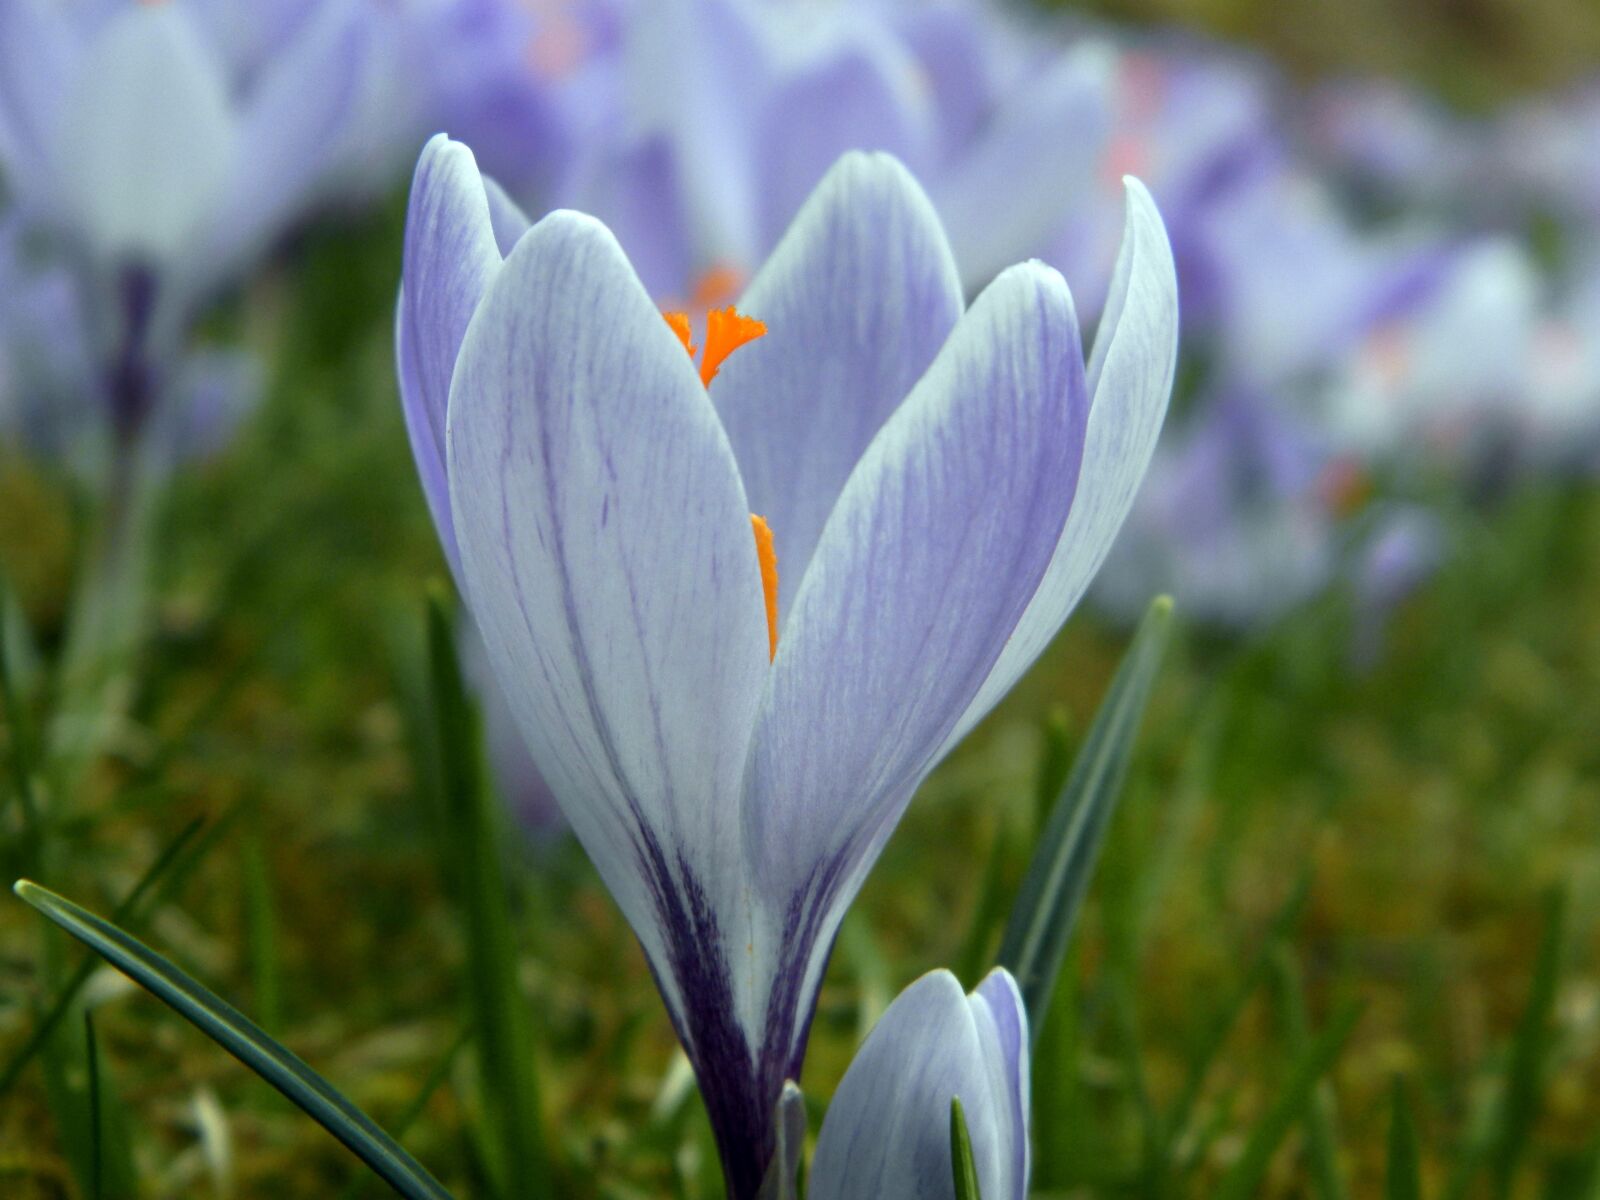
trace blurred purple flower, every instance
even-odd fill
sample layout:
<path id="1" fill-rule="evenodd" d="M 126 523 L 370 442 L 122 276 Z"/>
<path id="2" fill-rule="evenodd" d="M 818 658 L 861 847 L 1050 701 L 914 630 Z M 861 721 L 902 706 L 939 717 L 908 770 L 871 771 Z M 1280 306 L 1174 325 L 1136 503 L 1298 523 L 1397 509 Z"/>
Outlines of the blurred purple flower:
<path id="1" fill-rule="evenodd" d="M 1010 262 L 1044 248 L 1089 182 L 1105 133 L 1107 51 L 1098 45 L 1046 57 L 1032 51 L 1025 75 L 1015 64 L 1024 53 L 1004 36 L 1000 15 L 980 5 L 881 3 L 806 7 L 763 0 L 655 0 L 632 7 L 624 24 L 620 108 L 582 145 L 569 201 L 603 218 L 617 233 L 653 294 L 686 302 L 728 300 L 772 247 L 829 166 L 849 149 L 893 152 L 922 178 L 950 236 L 964 282 L 974 291 Z"/>
<path id="2" fill-rule="evenodd" d="M 1095 600 L 1120 618 L 1135 619 L 1154 594 L 1169 592 L 1193 620 L 1236 628 L 1258 625 L 1282 615 L 1327 585 L 1337 562 L 1336 524 L 1329 489 L 1340 477 L 1308 432 L 1258 397 L 1237 393 L 1207 399 L 1183 429 L 1168 435 L 1153 459 L 1143 488 L 1094 589 Z"/>
<path id="3" fill-rule="evenodd" d="M 79 276 L 48 254 L 35 254 L 25 224 L 13 213 L 0 217 L 0 431 L 34 454 L 62 461 L 84 476 L 98 475 L 115 449 L 111 444 L 112 423 L 106 419 L 106 383 L 96 354 Z M 148 466 L 158 470 L 219 452 L 259 399 L 263 385 L 258 362 L 248 353 L 204 348 L 181 355 L 149 378 L 148 385 L 159 393 L 142 451 Z"/>
<path id="4" fill-rule="evenodd" d="M 879 1019 L 847 1071 L 828 1108 L 816 1146 L 807 1192 L 813 1200 L 942 1200 L 954 1198 L 950 1136 L 952 1099 L 960 1098 L 968 1128 L 980 1193 L 985 1200 L 1026 1200 L 1030 1161 L 1028 1133 L 1030 1101 L 1028 1018 L 1014 980 L 1004 969 L 995 969 L 971 995 L 964 995 L 955 975 L 943 970 L 928 973 L 904 990 Z"/>
<path id="5" fill-rule="evenodd" d="M 498 676 L 541 771 L 641 941 L 701 1084 L 734 1196 L 754 1194 L 773 1148 L 772 1114 L 784 1079 L 797 1075 L 823 966 L 843 913 L 920 781 L 1032 663 L 1086 589 L 1130 503 L 1164 413 L 1177 340 L 1174 280 L 1161 222 L 1142 187 L 1129 184 L 1127 235 L 1106 319 L 1085 365 L 1070 296 L 1058 273 L 1035 263 L 1005 271 L 965 313 L 954 260 L 928 198 L 890 157 L 850 154 L 827 175 L 739 303 L 771 332 L 701 379 L 610 233 L 594 219 L 558 211 L 506 245 L 510 216 L 462 146 L 437 138 L 422 156 L 413 190 L 398 333 L 402 393 L 425 490 Z M 770 527 L 779 567 L 760 549 Z"/>
<path id="6" fill-rule="evenodd" d="M 1452 113 L 1419 91 L 1383 79 L 1346 79 L 1317 88 L 1306 100 L 1300 125 L 1316 162 L 1325 170 L 1352 183 L 1358 194 L 1376 207 L 1414 206 L 1477 217 L 1492 206 L 1494 174 L 1489 167 L 1489 134 L 1483 125 Z"/>
<path id="7" fill-rule="evenodd" d="M 1521 201 L 1519 210 L 1542 209 L 1583 226 L 1592 234 L 1596 222 L 1600 222 L 1600 78 L 1589 78 L 1558 94 L 1525 102 L 1512 108 L 1497 121 L 1490 150 L 1496 173 Z"/>

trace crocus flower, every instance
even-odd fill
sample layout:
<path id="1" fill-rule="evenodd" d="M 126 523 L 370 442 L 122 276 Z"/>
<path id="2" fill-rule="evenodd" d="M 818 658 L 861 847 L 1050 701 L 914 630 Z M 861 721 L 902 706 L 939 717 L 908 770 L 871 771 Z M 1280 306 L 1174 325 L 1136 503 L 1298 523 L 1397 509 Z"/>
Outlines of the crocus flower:
<path id="1" fill-rule="evenodd" d="M 1006 970 L 996 969 L 968 996 L 950 971 L 939 970 L 923 976 L 902 992 L 880 1018 L 848 1069 L 827 1110 L 809 1176 L 809 1200 L 937 1200 L 954 1197 L 950 1135 L 952 1099 L 960 1099 L 968 1128 L 980 1192 L 984 1200 L 1025 1200 L 1028 1180 L 1029 1061 L 1028 1018 L 1015 982 Z"/>
<path id="2" fill-rule="evenodd" d="M 772 1113 L 784 1080 L 798 1074 L 821 975 L 842 914 L 921 780 L 1030 665 L 1080 598 L 1128 508 L 1163 417 L 1175 359 L 1176 309 L 1171 259 L 1157 214 L 1140 184 L 1129 182 L 1128 227 L 1111 301 L 1086 365 L 1066 283 L 1038 263 L 1007 270 L 964 312 L 958 273 L 931 205 L 904 168 L 886 156 L 848 155 L 829 173 L 734 310 L 710 319 L 699 369 L 685 350 L 686 319 L 667 323 L 605 226 L 562 210 L 522 232 L 463 146 L 438 138 L 424 152 L 412 191 L 397 346 L 407 417 L 424 485 L 495 669 L 541 771 L 640 940 L 704 1093 L 733 1197 L 752 1195 L 773 1149 Z"/>

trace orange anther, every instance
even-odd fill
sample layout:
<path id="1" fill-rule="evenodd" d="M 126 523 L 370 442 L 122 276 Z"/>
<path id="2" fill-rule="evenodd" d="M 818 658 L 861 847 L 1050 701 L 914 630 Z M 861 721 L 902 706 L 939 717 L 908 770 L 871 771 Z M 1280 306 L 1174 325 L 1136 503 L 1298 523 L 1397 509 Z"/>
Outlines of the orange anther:
<path id="1" fill-rule="evenodd" d="M 778 639 L 778 579 L 777 560 L 772 531 L 763 517 L 751 513 L 751 521 L 754 534 L 761 577 L 769 637 L 769 661 L 775 656 Z"/>
<path id="2" fill-rule="evenodd" d="M 664 312 L 663 316 L 669 326 L 679 339 L 692 360 L 696 349 L 692 342 L 692 333 L 690 323 L 686 314 L 682 312 Z"/>
<path id="3" fill-rule="evenodd" d="M 764 335 L 767 331 L 764 322 L 742 315 L 731 305 L 723 309 L 714 309 L 708 312 L 704 352 L 701 363 L 701 380 L 708 387 L 721 365 L 731 353 L 740 347 Z"/>

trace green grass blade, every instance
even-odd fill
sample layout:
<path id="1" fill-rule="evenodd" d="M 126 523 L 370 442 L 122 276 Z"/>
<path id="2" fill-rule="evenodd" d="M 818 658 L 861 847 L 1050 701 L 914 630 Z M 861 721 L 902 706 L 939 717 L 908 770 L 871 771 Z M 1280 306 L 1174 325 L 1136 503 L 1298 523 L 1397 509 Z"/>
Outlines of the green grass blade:
<path id="1" fill-rule="evenodd" d="M 1057 980 L 1057 992 L 1032 1056 L 1032 1121 L 1034 1132 L 1033 1180 L 1038 1190 L 1063 1191 L 1076 1180 L 1076 1173 L 1093 1157 L 1088 1144 L 1094 1133 L 1094 1112 L 1082 1080 L 1083 1039 L 1080 1016 L 1080 983 L 1075 961 L 1082 952 L 1078 947 L 1069 952 L 1069 961 Z"/>
<path id="2" fill-rule="evenodd" d="M 1385 1200 L 1422 1200 L 1420 1156 L 1414 1120 L 1402 1080 L 1396 1077 L 1392 1090 L 1392 1112 L 1387 1151 Z"/>
<path id="3" fill-rule="evenodd" d="M 980 979 L 990 959 L 995 931 L 1003 919 L 1006 902 L 1006 864 L 1010 857 L 1012 839 L 1008 836 L 1006 825 L 1002 822 L 997 825 L 993 842 L 978 893 L 978 902 L 965 939 L 955 961 L 957 977 L 967 983 Z"/>
<path id="4" fill-rule="evenodd" d="M 1537 954 L 1530 993 L 1514 1039 L 1499 1114 L 1497 1135 L 1493 1143 L 1489 1163 L 1492 1195 L 1502 1198 L 1511 1196 L 1514 1178 L 1541 1107 L 1545 1062 L 1551 1022 L 1559 980 L 1565 924 L 1566 899 L 1564 891 L 1554 890 L 1546 897 L 1544 932 Z"/>
<path id="5" fill-rule="evenodd" d="M 103 1192 L 102 1181 L 103 1163 L 102 1103 L 98 1045 L 91 1011 L 85 1010 L 84 1018 L 88 1082 L 89 1150 L 90 1155 L 89 1174 L 90 1184 L 88 1189 L 91 1200 L 102 1200 Z"/>
<path id="6" fill-rule="evenodd" d="M 4 580 L 0 578 L 0 714 L 7 730 L 7 758 L 13 793 L 22 811 L 23 836 L 15 850 L 17 863 L 26 864 L 35 860 L 41 833 L 38 806 L 34 793 L 36 765 L 32 734 L 18 684 L 17 655 L 13 643 L 25 634 L 20 618 L 13 618 L 13 603 Z M 0 815 L 4 814 L 6 805 L 0 803 Z"/>
<path id="7" fill-rule="evenodd" d="M 955 1200 L 982 1200 L 969 1133 L 962 1106 L 958 1097 L 952 1097 L 950 1128 L 950 1141 Z"/>
<path id="8" fill-rule="evenodd" d="M 5 1096 L 66 1014 L 75 998 L 92 973 L 96 961 L 91 955 L 76 969 L 29 1037 L 0 1070 L 0 1098 Z M 204 818 L 196 818 L 185 826 L 152 863 L 121 903 L 112 911 L 111 924 L 124 925 L 137 911 L 146 895 L 166 875 L 205 824 Z"/>
<path id="9" fill-rule="evenodd" d="M 449 1200 L 449 1194 L 431 1175 L 373 1122 L 294 1054 L 281 1046 L 230 1005 L 119 928 L 42 887 L 25 880 L 14 885 L 17 895 L 176 1011 L 287 1097 L 366 1163 L 407 1200 Z"/>
<path id="10" fill-rule="evenodd" d="M 260 830 L 252 825 L 245 836 L 242 848 L 242 882 L 247 945 L 253 994 L 253 1005 L 259 1024 L 267 1030 L 282 1028 L 282 998 L 277 930 L 278 922 L 273 899 L 272 881 Z"/>
<path id="11" fill-rule="evenodd" d="M 1190 1124 L 1210 1070 L 1245 1011 L 1254 993 L 1269 977 L 1273 949 L 1300 919 L 1310 895 L 1310 875 L 1307 869 L 1273 918 L 1251 963 L 1240 982 L 1221 1006 L 1201 1042 L 1199 1051 L 1189 1065 L 1182 1088 L 1164 1124 L 1169 1138 L 1166 1154 L 1168 1161 L 1172 1160 L 1175 1140 L 1181 1138 Z"/>
<path id="12" fill-rule="evenodd" d="M 469 963 L 469 985 L 483 1082 L 503 1195 L 530 1200 L 551 1195 L 549 1160 L 543 1140 L 539 1081 L 535 1068 L 529 1007 L 517 983 L 517 952 L 508 905 L 510 893 L 498 834 L 503 813 L 483 780 L 476 717 L 464 688 L 456 651 L 454 625 L 442 596 L 436 594 L 429 599 L 427 619 L 431 688 L 437 726 L 448 848 L 452 850 L 455 889 L 465 918 Z"/>
<path id="13" fill-rule="evenodd" d="M 1054 987 L 1131 755 L 1132 746 L 1170 635 L 1172 602 L 1162 596 L 1152 602 L 1092 724 L 1072 770 L 1045 827 L 1008 922 L 998 959 L 1016 978 L 1029 1013 L 1034 1039 L 1043 1027 Z"/>
<path id="14" fill-rule="evenodd" d="M 1291 1128 L 1308 1113 L 1318 1084 L 1336 1060 L 1359 1020 L 1361 1009 L 1357 1003 L 1343 1009 L 1330 1025 L 1295 1059 L 1282 1093 L 1251 1132 L 1242 1153 L 1214 1193 L 1214 1200 L 1248 1200 L 1258 1194 L 1273 1155 Z"/>
<path id="15" fill-rule="evenodd" d="M 431 1070 L 406 1108 L 393 1125 L 393 1138 L 402 1139 L 425 1111 L 429 1102 L 448 1077 L 461 1051 L 472 1037 L 473 1029 L 466 1025 L 452 1041 L 448 1048 Z M 352 1179 L 340 1194 L 339 1200 L 349 1200 L 359 1194 L 363 1181 L 371 1181 L 369 1176 L 359 1176 Z"/>
<path id="16" fill-rule="evenodd" d="M 126 1116 L 113 1083 L 101 1057 L 90 1012 L 81 1001 L 73 1006 L 73 1019 L 57 1027 L 42 1050 L 40 1062 L 45 1094 L 62 1152 L 77 1183 L 77 1194 L 86 1197 L 97 1194 L 109 1200 L 130 1200 L 138 1194 L 138 1180 Z"/>
<path id="17" fill-rule="evenodd" d="M 1338 1161 L 1336 1102 L 1331 1086 L 1323 1079 L 1314 1089 L 1307 1115 L 1308 1149 L 1312 1176 L 1318 1195 L 1324 1200 L 1345 1200 L 1348 1192 Z M 1273 957 L 1274 972 L 1288 1048 L 1291 1054 L 1303 1054 L 1311 1042 L 1310 1022 L 1304 995 L 1304 983 L 1299 964 L 1290 948 L 1285 943 Z"/>

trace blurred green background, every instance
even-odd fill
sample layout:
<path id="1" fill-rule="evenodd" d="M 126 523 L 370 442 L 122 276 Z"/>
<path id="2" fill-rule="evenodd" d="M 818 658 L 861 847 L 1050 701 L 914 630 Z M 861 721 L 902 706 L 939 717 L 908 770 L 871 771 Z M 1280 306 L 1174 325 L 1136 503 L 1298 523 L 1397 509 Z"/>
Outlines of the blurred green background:
<path id="1" fill-rule="evenodd" d="M 1379 663 L 1354 670 L 1346 601 L 1334 594 L 1245 643 L 1183 631 L 1160 682 L 1036 1076 L 1036 1183 L 1044 1195 L 1211 1195 L 1291 1086 L 1306 1038 L 1357 1002 L 1360 1016 L 1312 1109 L 1276 1145 L 1262 1195 L 1328 1195 L 1331 1160 L 1350 1195 L 1381 1195 L 1396 1079 L 1414 1114 L 1428 1196 L 1600 1196 L 1600 493 L 1533 484 L 1489 514 L 1464 513 L 1453 561 L 1398 614 Z M 422 762 L 424 589 L 445 575 L 411 466 L 392 381 L 390 333 L 402 207 L 358 224 L 324 226 L 216 318 L 212 331 L 269 349 L 270 399 L 241 442 L 179 487 L 163 521 L 156 624 L 110 756 L 89 782 L 46 883 L 106 912 L 189 820 L 210 817 L 214 837 L 138 930 L 282 1038 L 391 1128 L 439 1071 L 405 1143 L 461 1195 L 485 1195 L 468 1054 L 449 1056 L 464 1023 L 464 953 L 458 913 L 441 873 L 441 818 Z M 805 1086 L 823 1100 L 888 997 L 926 968 L 952 963 L 971 985 L 995 932 L 977 920 L 987 888 L 1004 897 L 1025 868 L 1052 746 L 1077 744 L 1127 643 L 1127 632 L 1080 615 L 1027 681 L 923 789 L 848 922 L 823 996 Z M 519 979 L 534 1014 L 549 1127 L 573 1167 L 565 1194 L 615 1197 L 717 1194 L 709 1134 L 673 1067 L 673 1041 L 641 956 L 579 851 L 560 841 L 514 846 Z M 333 1142 L 221 1052 L 149 999 L 129 994 L 98 1008 L 102 1055 L 127 1120 L 126 1136 L 148 1196 L 382 1194 Z M 1261 45 L 1304 73 L 1353 67 L 1401 73 L 1475 105 L 1600 64 L 1600 8 L 1587 0 L 1321 4 L 1315 0 L 1129 0 L 1090 8 L 1139 21 L 1175 20 Z M 0 557 L 46 647 L 62 627 L 80 523 L 66 480 L 15 459 L 0 466 Z M 22 1198 L 82 1195 L 35 1067 L 0 1102 L 0 1194 Z M 27 1036 L 40 946 L 72 963 L 78 954 L 19 903 L 0 904 L 0 1058 Z"/>

